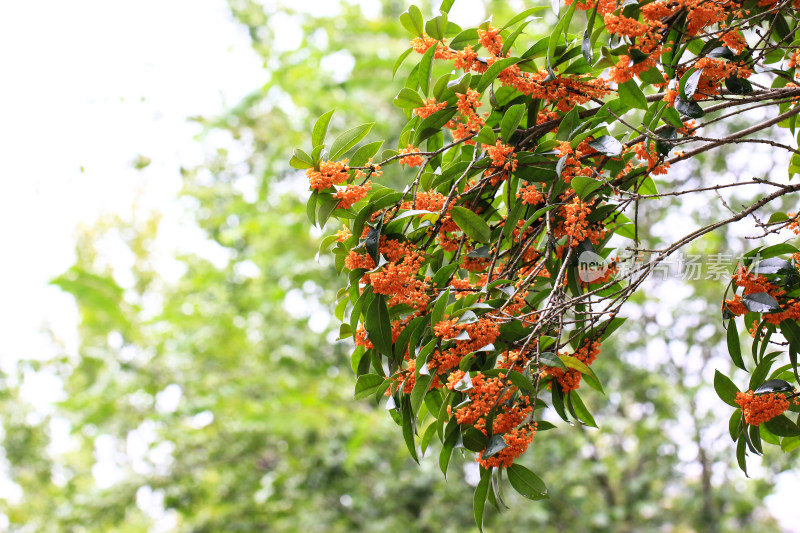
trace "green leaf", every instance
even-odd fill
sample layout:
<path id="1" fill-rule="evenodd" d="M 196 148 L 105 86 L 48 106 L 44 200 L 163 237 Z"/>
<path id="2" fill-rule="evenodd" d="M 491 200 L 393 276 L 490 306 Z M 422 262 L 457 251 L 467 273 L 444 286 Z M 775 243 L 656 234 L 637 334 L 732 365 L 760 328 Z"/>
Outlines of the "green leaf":
<path id="1" fill-rule="evenodd" d="M 436 433 L 436 420 L 429 424 L 424 431 L 421 441 L 421 448 L 423 456 L 424 456 L 428 448 L 429 444 L 433 437 Z"/>
<path id="2" fill-rule="evenodd" d="M 412 391 L 410 400 L 411 402 L 411 412 L 416 417 L 428 391 L 429 386 L 432 380 L 432 375 L 419 374 L 416 379 Z"/>
<path id="3" fill-rule="evenodd" d="M 765 422 L 764 423 L 769 431 L 775 435 L 783 437 L 793 437 L 800 436 L 800 427 L 784 415 L 780 415 Z"/>
<path id="4" fill-rule="evenodd" d="M 753 88 L 751 83 L 746 79 L 739 78 L 733 77 L 728 77 L 725 81 L 725 86 L 731 93 L 736 94 L 747 94 L 753 92 Z"/>
<path id="5" fill-rule="evenodd" d="M 744 296 L 742 300 L 745 307 L 748 311 L 759 313 L 774 313 L 782 310 L 780 304 L 769 294 L 765 292 L 758 293 L 752 293 Z"/>
<path id="6" fill-rule="evenodd" d="M 518 104 L 513 106 L 512 106 L 506 110 L 501 121 L 501 137 L 506 144 L 508 144 L 511 137 L 519 125 L 526 111 L 526 104 Z"/>
<path id="7" fill-rule="evenodd" d="M 450 278 L 459 267 L 459 263 L 452 263 L 444 266 L 435 273 L 432 278 L 432 283 L 439 288 L 444 287 Z"/>
<path id="8" fill-rule="evenodd" d="M 786 260 L 774 257 L 775 258 L 769 258 L 761 261 L 752 269 L 752 273 L 757 274 L 793 274 L 797 272 L 797 270 L 791 262 Z"/>
<path id="9" fill-rule="evenodd" d="M 494 80 L 503 70 L 521 61 L 521 58 L 508 57 L 498 60 L 489 67 L 482 75 L 476 88 L 477 91 L 482 93 Z"/>
<path id="10" fill-rule="evenodd" d="M 471 28 L 461 32 L 453 38 L 449 45 L 450 48 L 456 50 L 460 50 L 469 45 L 473 45 L 477 43 L 479 39 L 478 31 L 477 28 Z"/>
<path id="11" fill-rule="evenodd" d="M 449 301 L 450 290 L 448 287 L 445 291 L 440 293 L 436 300 L 431 312 L 431 326 L 434 326 L 440 322 L 444 317 L 445 310 L 447 306 Z"/>
<path id="12" fill-rule="evenodd" d="M 451 432 L 446 434 L 444 441 L 443 439 L 442 448 L 439 457 L 439 465 L 442 472 L 445 477 L 447 476 L 447 470 L 452 454 L 454 447 L 458 440 L 459 434 L 458 425 L 456 424 Z M 455 421 L 454 417 L 453 421 Z"/>
<path id="13" fill-rule="evenodd" d="M 548 491 L 543 481 L 534 473 L 522 465 L 516 464 L 512 464 L 506 471 L 509 481 L 514 489 L 523 496 L 532 500 L 539 500 L 549 498 Z"/>
<path id="14" fill-rule="evenodd" d="M 730 319 L 728 323 L 727 340 L 727 345 L 730 356 L 735 365 L 743 370 L 747 371 L 743 360 L 739 336 L 736 324 L 734 319 Z"/>
<path id="15" fill-rule="evenodd" d="M 480 480 L 475 490 L 473 498 L 473 508 L 475 520 L 481 532 L 483 531 L 483 519 L 486 500 L 488 492 L 491 475 L 491 469 L 480 468 L 481 475 Z"/>
<path id="16" fill-rule="evenodd" d="M 796 437 L 785 437 L 781 439 L 780 447 L 782 451 L 786 452 L 790 452 L 800 447 L 800 438 Z"/>
<path id="17" fill-rule="evenodd" d="M 718 370 L 715 371 L 714 387 L 718 395 L 724 402 L 733 407 L 739 407 L 735 400 L 736 394 L 740 391 L 732 381 Z"/>
<path id="18" fill-rule="evenodd" d="M 326 134 L 331 117 L 335 110 L 333 109 L 318 118 L 313 127 L 312 136 L 312 146 L 316 147 L 317 146 L 324 145 Z"/>
<path id="19" fill-rule="evenodd" d="M 739 440 L 737 444 L 737 448 L 736 455 L 738 464 L 740 468 L 745 474 L 748 478 L 746 464 L 746 440 L 743 435 Z"/>
<path id="20" fill-rule="evenodd" d="M 425 102 L 417 92 L 408 88 L 404 87 L 393 100 L 394 105 L 401 108 L 411 109 L 424 106 Z"/>
<path id="21" fill-rule="evenodd" d="M 782 379 L 770 379 L 755 389 L 753 394 L 783 393 L 793 391 L 794 387 L 788 382 Z"/>
<path id="22" fill-rule="evenodd" d="M 587 365 L 576 358 L 572 356 L 566 355 L 560 355 L 559 357 L 562 361 L 567 367 L 578 371 L 583 374 L 587 374 L 592 373 Z"/>
<path id="23" fill-rule="evenodd" d="M 383 219 L 381 218 L 376 226 L 370 229 L 365 240 L 365 247 L 368 254 L 373 260 L 373 261 L 376 266 L 380 264 L 379 243 L 381 233 L 383 224 Z"/>
<path id="24" fill-rule="evenodd" d="M 354 399 L 357 400 L 370 396 L 382 385 L 385 380 L 384 378 L 375 374 L 366 374 L 358 377 L 355 387 Z"/>
<path id="25" fill-rule="evenodd" d="M 454 107 L 447 107 L 437 111 L 422 121 L 415 136 L 413 144 L 417 146 L 424 140 L 438 133 L 442 126 L 443 126 L 457 113 L 457 108 L 453 106 Z"/>
<path id="26" fill-rule="evenodd" d="M 314 167 L 314 162 L 312 158 L 306 153 L 302 150 L 296 148 L 292 157 L 290 161 L 291 166 L 296 169 L 306 169 Z"/>
<path id="27" fill-rule="evenodd" d="M 376 155 L 383 143 L 383 141 L 374 141 L 374 142 L 366 144 L 358 148 L 350 159 L 349 164 L 350 167 L 356 167 L 365 165 L 370 159 Z"/>
<path id="28" fill-rule="evenodd" d="M 733 412 L 729 421 L 729 433 L 733 441 L 736 442 L 742 430 L 743 425 L 741 408 L 737 408 Z"/>
<path id="29" fill-rule="evenodd" d="M 618 86 L 618 90 L 619 96 L 623 103 L 629 107 L 641 109 L 646 111 L 648 108 L 645 96 L 635 81 L 632 79 Z"/>
<path id="30" fill-rule="evenodd" d="M 450 80 L 447 84 L 447 88 L 456 93 L 466 94 L 467 90 L 470 86 L 471 81 L 472 77 L 471 73 L 464 73 L 459 77 L 453 80 Z"/>
<path id="31" fill-rule="evenodd" d="M 598 427 L 593 417 L 576 391 L 571 391 L 568 396 L 568 400 L 572 406 L 578 419 L 586 425 L 592 427 Z"/>
<path id="32" fill-rule="evenodd" d="M 583 34 L 581 46 L 582 53 L 586 62 L 590 64 L 593 63 L 593 44 L 591 39 L 593 27 L 597 12 L 599 2 L 596 2 L 588 18 L 587 25 Z"/>
<path id="33" fill-rule="evenodd" d="M 452 208 L 450 213 L 452 218 L 463 232 L 471 239 L 478 242 L 489 243 L 491 236 L 491 231 L 488 225 L 482 218 L 472 211 L 463 207 L 457 206 Z"/>
<path id="34" fill-rule="evenodd" d="M 567 366 L 563 363 L 565 362 L 555 354 L 551 352 L 544 352 L 539 355 L 539 359 L 540 363 L 549 367 L 558 368 L 563 370 L 567 370 Z"/>
<path id="35" fill-rule="evenodd" d="M 604 185 L 601 181 L 584 176 L 575 176 L 571 181 L 570 185 L 575 191 L 579 198 L 585 199 L 593 192 Z"/>
<path id="36" fill-rule="evenodd" d="M 428 35 L 439 41 L 443 40 L 445 38 L 445 34 L 448 23 L 447 16 L 446 14 L 442 14 L 428 21 L 425 26 L 425 30 Z"/>
<path id="37" fill-rule="evenodd" d="M 726 47 L 718 47 L 711 50 L 707 55 L 707 57 L 712 58 L 719 58 L 719 57 L 730 60 L 736 56 L 733 51 Z"/>
<path id="38" fill-rule="evenodd" d="M 440 7 L 440 11 L 448 14 L 455 0 L 443 0 L 443 1 Z"/>
<path id="39" fill-rule="evenodd" d="M 344 132 L 335 139 L 331 148 L 330 160 L 337 160 L 367 135 L 375 123 L 368 123 L 353 128 Z"/>
<path id="40" fill-rule="evenodd" d="M 475 138 L 476 143 L 480 143 L 485 144 L 492 146 L 496 145 L 496 137 L 494 132 L 490 126 L 483 126 Z"/>
<path id="41" fill-rule="evenodd" d="M 608 135 L 604 135 L 588 142 L 588 145 L 598 151 L 606 155 L 614 157 L 621 155 L 623 147 L 621 143 L 614 137 Z"/>
<path id="42" fill-rule="evenodd" d="M 406 28 L 410 33 L 419 37 L 423 35 L 424 31 L 424 23 L 422 14 L 420 10 L 417 6 L 411 5 L 408 10 L 400 15 L 400 21 L 404 28 Z"/>
<path id="43" fill-rule="evenodd" d="M 412 414 L 410 411 L 410 406 L 409 402 L 403 401 L 402 418 L 402 426 L 404 439 L 410 454 L 415 462 L 419 463 L 414 440 L 414 419 Z"/>
<path id="44" fill-rule="evenodd" d="M 683 115 L 693 118 L 702 118 L 705 114 L 704 110 L 693 100 L 685 100 L 679 97 L 677 97 L 675 101 L 675 109 Z"/>
<path id="45" fill-rule="evenodd" d="M 508 372 L 507 378 L 511 383 L 515 385 L 518 389 L 531 391 L 536 389 L 533 384 L 527 377 L 522 374 L 514 370 Z"/>
<path id="46" fill-rule="evenodd" d="M 463 444 L 466 449 L 475 452 L 479 452 L 484 450 L 488 442 L 488 438 L 479 430 L 470 426 L 465 429 L 462 433 Z"/>
<path id="47" fill-rule="evenodd" d="M 390 318 L 384 295 L 379 294 L 375 296 L 367 311 L 365 326 L 369 339 L 378 351 L 391 358 L 393 355 L 393 348 L 391 326 Z"/>
<path id="48" fill-rule="evenodd" d="M 679 83 L 679 93 L 680 97 L 686 100 L 692 99 L 696 91 L 699 82 L 702 75 L 703 69 L 695 70 L 691 69 L 684 74 Z"/>
<path id="49" fill-rule="evenodd" d="M 339 200 L 330 194 L 322 194 L 318 199 L 317 223 L 320 228 L 323 228 L 328 220 L 339 204 Z"/>
<path id="50" fill-rule="evenodd" d="M 489 440 L 483 453 L 481 458 L 486 459 L 491 458 L 502 450 L 508 447 L 508 445 L 505 441 L 502 435 L 497 434 L 492 436 Z"/>
<path id="51" fill-rule="evenodd" d="M 581 121 L 578 110 L 579 109 L 576 105 L 563 117 L 558 129 L 556 140 L 569 140 L 572 134 L 577 128 Z"/>
<path id="52" fill-rule="evenodd" d="M 789 341 L 790 345 L 795 352 L 800 352 L 800 327 L 795 320 L 788 319 L 781 322 L 780 325 L 781 331 L 785 338 Z"/>
<path id="53" fill-rule="evenodd" d="M 518 38 L 522 33 L 527 25 L 532 19 L 527 21 L 522 24 L 509 36 L 505 38 L 501 49 L 501 56 L 506 56 L 513 45 Z"/>
<path id="54" fill-rule="evenodd" d="M 566 13 L 558 22 L 553 32 L 549 38 L 547 52 L 547 67 L 552 76 L 552 67 L 555 66 L 555 50 L 562 41 L 562 35 L 568 27 L 574 13 L 577 2 L 573 2 L 569 7 Z"/>
<path id="55" fill-rule="evenodd" d="M 316 225 L 316 210 L 317 200 L 319 195 L 318 191 L 314 190 L 311 195 L 307 203 L 306 210 L 308 218 L 312 225 Z"/>
<path id="56" fill-rule="evenodd" d="M 424 54 L 419 64 L 418 81 L 420 87 L 424 95 L 428 94 L 434 56 L 437 46 L 435 45 L 429 48 Z"/>
<path id="57" fill-rule="evenodd" d="M 403 52 L 397 59 L 393 67 L 392 74 L 392 79 L 394 79 L 397 71 L 403 63 L 408 56 L 410 55 L 413 50 L 414 49 L 410 47 Z"/>

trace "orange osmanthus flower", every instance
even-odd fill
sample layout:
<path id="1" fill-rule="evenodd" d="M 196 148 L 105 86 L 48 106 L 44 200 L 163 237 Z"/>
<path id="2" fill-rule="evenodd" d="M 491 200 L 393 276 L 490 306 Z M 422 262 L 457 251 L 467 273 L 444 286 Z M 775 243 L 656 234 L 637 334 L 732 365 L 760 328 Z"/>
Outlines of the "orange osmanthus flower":
<path id="1" fill-rule="evenodd" d="M 757 426 L 780 415 L 789 408 L 790 403 L 783 394 L 771 393 L 760 395 L 754 395 L 753 390 L 746 393 L 738 392 L 734 401 L 742 408 L 742 413 L 746 424 Z"/>

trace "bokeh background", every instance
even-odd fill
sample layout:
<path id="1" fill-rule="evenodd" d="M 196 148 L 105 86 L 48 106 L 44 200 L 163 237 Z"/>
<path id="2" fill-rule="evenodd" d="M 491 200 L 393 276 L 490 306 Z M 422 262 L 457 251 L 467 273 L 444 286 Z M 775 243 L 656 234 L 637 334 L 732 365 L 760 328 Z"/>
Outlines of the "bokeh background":
<path id="1" fill-rule="evenodd" d="M 410 38 L 396 20 L 408 3 L 400 0 L 262 0 L 42 0 L 0 3 L 0 231 L 3 245 L 0 272 L 0 531 L 29 532 L 403 531 L 458 532 L 475 530 L 471 508 L 477 467 L 470 456 L 453 461 L 446 482 L 439 471 L 435 446 L 418 466 L 408 457 L 399 430 L 381 408 L 352 400 L 353 381 L 346 342 L 337 342 L 338 326 L 329 311 L 340 282 L 327 256 L 315 258 L 322 231 L 311 229 L 305 215 L 306 179 L 287 165 L 292 148 L 306 145 L 314 118 L 336 107 L 332 130 L 375 120 L 374 136 L 394 145 L 404 117 L 391 103 L 406 69 L 393 82 L 391 69 Z M 566 426 L 538 436 L 523 461 L 549 484 L 551 500 L 533 503 L 506 493 L 511 509 L 487 514 L 486 530 L 722 532 L 798 531 L 797 482 L 790 455 L 751 461 L 751 480 L 737 469 L 727 427 L 729 412 L 710 387 L 715 369 L 729 370 L 718 309 L 725 281 L 702 279 L 688 282 L 674 277 L 654 281 L 624 310 L 629 322 L 605 346 L 596 367 L 609 394 L 587 398 L 601 429 Z M 785 172 L 771 152 L 722 152 L 676 169 L 669 177 L 689 184 L 709 175 L 723 179 Z M 723 206 L 666 202 L 642 214 L 650 243 L 659 244 L 680 229 L 715 219 Z M 457 0 L 450 17 L 465 28 L 492 16 L 501 22 L 532 2 Z M 707 255 L 742 253 L 748 229 L 735 227 L 695 244 L 690 252 Z M 527 32 L 545 34 L 554 15 L 548 11 Z M 436 9 L 436 1 L 420 3 L 426 14 Z"/>

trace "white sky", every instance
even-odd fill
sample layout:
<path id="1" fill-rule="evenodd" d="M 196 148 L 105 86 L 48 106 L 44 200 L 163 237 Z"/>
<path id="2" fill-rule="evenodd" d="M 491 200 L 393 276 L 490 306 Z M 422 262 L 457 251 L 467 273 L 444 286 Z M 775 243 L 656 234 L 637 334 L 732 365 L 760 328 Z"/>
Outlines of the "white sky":
<path id="1" fill-rule="evenodd" d="M 0 272 L 0 362 L 40 356 L 52 349 L 38 332 L 45 321 L 69 337 L 75 314 L 71 299 L 46 283 L 73 263 L 73 234 L 78 223 L 91 224 L 103 213 L 127 212 L 138 195 L 140 206 L 165 210 L 167 218 L 179 216 L 174 200 L 180 185 L 178 166 L 200 163 L 203 156 L 193 138 L 200 130 L 185 117 L 218 112 L 266 82 L 260 59 L 251 49 L 245 30 L 234 25 L 224 0 L 84 0 L 74 1 L 42 0 L 35 2 L 0 2 L 0 235 L 3 259 Z M 154 161 L 143 173 L 133 169 L 131 163 L 139 153 Z"/>
<path id="2" fill-rule="evenodd" d="M 199 131 L 186 117 L 217 113 L 267 81 L 260 58 L 251 51 L 246 33 L 232 22 L 225 0 L 39 0 L 34 2 L 0 1 L 0 251 L 0 367 L 7 368 L 21 358 L 42 358 L 51 356 L 53 348 L 39 330 L 45 322 L 70 343 L 74 343 L 76 315 L 72 299 L 47 283 L 74 262 L 73 235 L 78 224 L 91 224 L 104 213 L 128 213 L 135 198 L 141 207 L 158 209 L 164 213 L 169 247 L 181 242 L 200 245 L 200 236 L 179 226 L 181 210 L 174 198 L 180 186 L 179 166 L 202 163 L 202 151 L 193 138 Z M 800 521 L 800 509 L 792 505 L 800 481 L 787 475 L 768 504 L 773 513 L 780 516 L 788 532 Z M 458 0 L 450 17 L 465 26 L 479 23 L 486 16 L 479 0 Z M 58 395 L 58 387 L 44 380 L 36 387 L 38 400 L 43 408 Z M 333 2 L 322 0 L 298 0 L 296 6 L 332 9 Z M 133 170 L 131 162 L 140 154 L 153 160 L 144 172 Z M 159 507 L 158 496 L 144 490 L 140 496 L 143 506 Z M 363 0 L 366 14 L 376 1 Z M 0 479 L 0 498 L 6 488 Z"/>

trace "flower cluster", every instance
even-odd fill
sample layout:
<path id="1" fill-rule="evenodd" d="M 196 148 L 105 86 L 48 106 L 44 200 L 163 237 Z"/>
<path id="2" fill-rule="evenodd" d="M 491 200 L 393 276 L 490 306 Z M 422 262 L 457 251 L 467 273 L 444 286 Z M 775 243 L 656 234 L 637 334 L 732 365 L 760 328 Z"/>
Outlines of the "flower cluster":
<path id="1" fill-rule="evenodd" d="M 338 161 L 324 161 L 320 163 L 318 170 L 311 168 L 306 171 L 306 175 L 309 181 L 310 187 L 315 190 L 320 191 L 330 188 L 335 184 L 344 183 L 349 177 L 348 159 Z"/>
<path id="2" fill-rule="evenodd" d="M 769 281 L 766 276 L 749 271 L 742 267 L 738 269 L 732 278 L 736 286 L 743 287 L 742 295 L 737 294 L 731 299 L 725 300 L 725 305 L 730 312 L 737 316 L 743 315 L 749 312 L 742 297 L 758 293 L 766 293 L 779 303 L 781 310 L 768 313 L 764 315 L 765 322 L 778 325 L 785 319 L 800 320 L 800 299 L 786 296 L 786 290 Z"/>
<path id="3" fill-rule="evenodd" d="M 751 390 L 745 393 L 739 392 L 736 395 L 735 401 L 741 408 L 745 423 L 751 425 L 757 426 L 778 416 L 785 412 L 789 408 L 790 403 L 783 394 L 775 393 L 756 395 Z"/>
<path id="4" fill-rule="evenodd" d="M 564 393 L 580 388 L 581 374 L 578 370 L 570 368 L 565 369 L 553 367 L 548 367 L 546 370 L 547 374 L 554 377 Z M 588 366 L 592 364 L 599 354 L 600 348 L 600 342 L 588 340 L 571 356 Z"/>
<path id="5" fill-rule="evenodd" d="M 399 153 L 402 154 L 412 154 L 401 157 L 399 161 L 401 165 L 406 165 L 410 167 L 415 167 L 423 165 L 425 161 L 424 157 L 420 155 L 412 155 L 419 153 L 419 149 L 410 144 L 405 148 L 400 150 Z"/>

